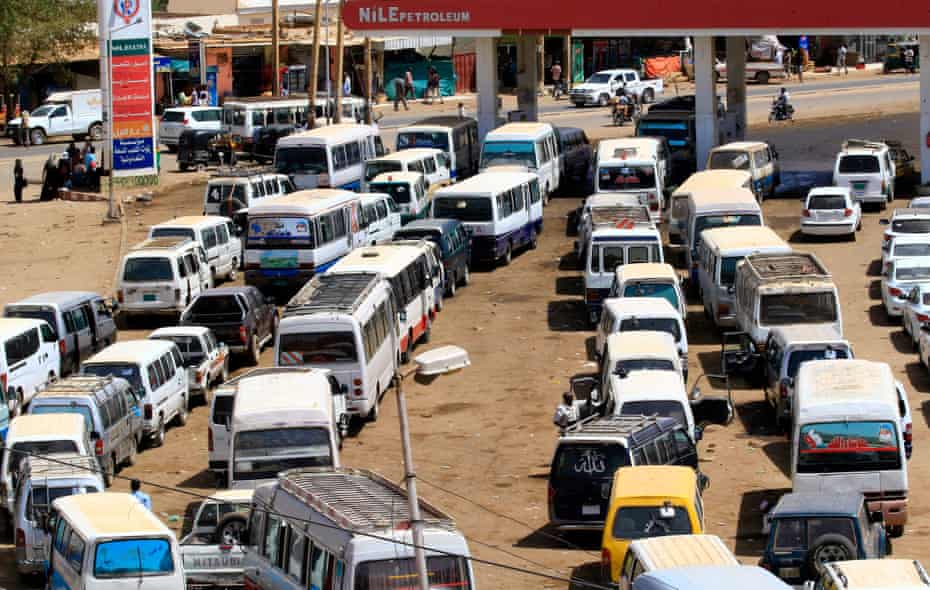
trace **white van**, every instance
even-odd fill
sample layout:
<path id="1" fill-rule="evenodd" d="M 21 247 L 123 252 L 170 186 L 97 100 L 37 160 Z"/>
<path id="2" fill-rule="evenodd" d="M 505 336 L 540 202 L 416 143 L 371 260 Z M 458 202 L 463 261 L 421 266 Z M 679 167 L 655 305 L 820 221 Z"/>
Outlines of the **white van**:
<path id="1" fill-rule="evenodd" d="M 366 162 L 384 154 L 384 149 L 376 126 L 352 124 L 336 124 L 290 135 L 282 138 L 278 141 L 275 152 L 275 170 L 290 177 L 298 189 L 329 188 L 351 190 L 359 190 L 362 185 Z"/>
<path id="2" fill-rule="evenodd" d="M 228 487 L 232 489 L 251 488 L 275 480 L 279 472 L 300 467 L 338 467 L 340 463 L 339 450 L 341 446 L 340 425 L 341 412 L 336 406 L 337 398 L 343 397 L 339 387 L 330 377 L 328 370 L 292 367 L 263 372 L 253 377 L 249 375 L 236 381 L 236 391 L 231 417 L 228 444 Z"/>
<path id="3" fill-rule="evenodd" d="M 434 298 L 434 285 L 429 258 L 422 248 L 417 246 L 393 244 L 356 249 L 333 267 L 330 272 L 342 274 L 375 273 L 386 279 L 391 285 L 396 321 L 397 345 L 401 363 L 407 363 L 415 343 L 428 341 L 435 312 L 432 306 Z"/>
<path id="4" fill-rule="evenodd" d="M 450 172 L 447 157 L 443 151 L 435 148 L 411 148 L 385 155 L 369 160 L 365 163 L 365 172 L 361 190 L 370 190 L 368 184 L 378 176 L 387 173 L 416 172 L 424 175 L 428 188 L 445 186 L 450 183 Z"/>
<path id="5" fill-rule="evenodd" d="M 164 237 L 148 239 L 133 247 L 123 258 L 118 272 L 117 295 L 121 314 L 132 315 L 163 314 L 177 316 L 202 292 L 214 286 L 206 253 L 198 243 L 186 237 Z"/>
<path id="6" fill-rule="evenodd" d="M 130 587 L 136 590 L 178 590 L 185 587 L 185 579 L 179 547 L 175 535 L 149 510 L 130 494 L 106 492 L 102 493 L 67 496 L 54 501 L 52 507 L 56 514 L 49 571 L 49 577 L 54 588 L 69 588 L 73 590 L 107 590 Z"/>
<path id="7" fill-rule="evenodd" d="M 358 246 L 365 237 L 360 225 L 361 200 L 358 194 L 346 190 L 319 189 L 299 192 L 254 206 L 249 209 L 245 259 L 245 283 L 262 289 L 286 287 L 291 288 L 299 287 L 315 275 L 326 271 L 341 258 Z"/>
<path id="8" fill-rule="evenodd" d="M 364 244 L 369 245 L 376 245 L 391 242 L 395 233 L 402 226 L 400 209 L 391 196 L 383 193 L 362 193 L 359 195 L 361 200 L 360 229 L 365 231 Z"/>
<path id="9" fill-rule="evenodd" d="M 883 270 L 880 284 L 882 303 L 889 318 L 898 318 L 903 316 L 910 293 L 918 284 L 930 282 L 930 256 L 896 258 L 887 263 Z"/>
<path id="10" fill-rule="evenodd" d="M 431 217 L 457 219 L 465 224 L 466 229 L 471 237 L 472 260 L 499 261 L 503 265 L 509 265 L 514 250 L 525 246 L 531 249 L 535 248 L 541 222 L 534 223 L 531 211 L 541 199 L 540 178 L 536 174 L 521 172 L 482 173 L 456 184 L 441 189 L 434 194 L 431 210 Z"/>
<path id="11" fill-rule="evenodd" d="M 653 571 L 673 569 L 692 566 L 740 565 L 737 559 L 717 535 L 704 534 L 662 536 L 638 539 L 631 542 L 620 569 L 619 590 L 630 590 L 637 576 Z"/>
<path id="12" fill-rule="evenodd" d="M 17 571 L 22 575 L 37 574 L 44 575 L 48 561 L 50 541 L 46 527 L 52 504 L 58 498 L 73 495 L 105 492 L 104 481 L 97 472 L 100 467 L 95 458 L 72 453 L 52 458 L 28 457 L 23 460 L 16 492 L 12 522 L 15 527 Z"/>
<path id="13" fill-rule="evenodd" d="M 237 271 L 242 260 L 243 248 L 235 227 L 229 218 L 217 216 L 185 216 L 157 224 L 150 229 L 149 238 L 159 238 L 176 237 L 193 239 L 205 252 L 214 283 L 220 278 L 230 281 L 235 281 Z"/>
<path id="14" fill-rule="evenodd" d="M 83 416 L 76 414 L 46 414 L 42 415 L 20 415 L 12 420 L 6 438 L 0 470 L 0 485 L 2 489 L 0 497 L 7 512 L 13 514 L 16 488 L 21 466 L 29 456 L 57 456 L 63 454 L 76 454 L 84 456 L 92 456 L 93 450 Z"/>
<path id="15" fill-rule="evenodd" d="M 538 175 L 544 201 L 548 201 L 551 194 L 559 189 L 561 164 L 557 138 L 553 126 L 548 123 L 525 122 L 527 123 L 508 123 L 489 132 L 485 137 L 481 150 L 480 171 L 484 172 L 491 167 L 505 165 L 515 165 L 522 166 Z"/>
<path id="16" fill-rule="evenodd" d="M 745 226 L 759 227 L 764 225 L 761 207 L 750 190 L 739 188 L 723 189 L 691 192 L 687 202 L 687 215 L 685 225 L 686 263 L 692 285 L 697 285 L 697 272 L 698 250 L 701 244 L 703 231 L 720 227 Z"/>
<path id="17" fill-rule="evenodd" d="M 377 274 L 369 272 L 345 273 L 334 272 L 316 276 L 295 295 L 285 308 L 276 336 L 274 357 L 276 366 L 306 366 L 330 369 L 332 376 L 347 390 L 346 401 L 348 411 L 355 415 L 373 420 L 377 418 L 380 399 L 390 385 L 396 369 L 399 350 L 395 308 L 390 284 Z"/>
<path id="18" fill-rule="evenodd" d="M 780 182 L 780 169 L 777 152 L 768 143 L 757 141 L 739 141 L 718 146 L 709 151 L 706 169 L 711 170 L 743 170 L 749 172 L 752 176 L 752 190 L 758 197 L 760 202 L 766 197 L 770 198 L 775 196 L 777 187 Z"/>
<path id="19" fill-rule="evenodd" d="M 40 391 L 59 377 L 60 361 L 59 343 L 49 324 L 43 320 L 20 318 L 0 318 L 0 393 L 5 399 L 11 388 L 15 395 L 15 400 L 21 410 Z"/>
<path id="20" fill-rule="evenodd" d="M 759 352 L 763 352 L 770 328 L 794 324 L 831 324 L 839 335 L 843 334 L 842 318 L 837 288 L 830 274 L 815 255 L 803 253 L 786 254 L 754 254 L 746 256 L 737 266 L 734 282 L 736 320 L 740 330 L 748 335 Z"/>
<path id="21" fill-rule="evenodd" d="M 630 199 L 622 193 L 594 193 L 584 199 L 582 205 L 577 211 L 577 224 L 576 231 L 578 239 L 574 244 L 574 249 L 579 259 L 585 259 L 585 248 L 588 243 L 593 224 L 592 212 L 598 209 L 615 209 L 619 207 L 639 207 L 638 203 L 631 203 Z"/>
<path id="22" fill-rule="evenodd" d="M 204 200 L 204 215 L 221 215 L 232 219 L 236 213 L 247 209 L 253 205 L 266 199 L 276 198 L 291 193 L 296 190 L 288 176 L 258 169 L 231 169 L 217 172 L 208 180 Z"/>
<path id="23" fill-rule="evenodd" d="M 849 140 L 844 142 L 836 159 L 833 176 L 833 185 L 848 188 L 851 192 L 853 199 L 861 203 L 878 203 L 881 209 L 885 209 L 895 196 L 895 180 L 896 176 L 895 165 L 889 147 L 885 143 L 863 140 Z"/>
<path id="24" fill-rule="evenodd" d="M 753 227 L 727 227 L 705 230 L 702 235 L 701 245 L 698 249 L 697 267 L 697 284 L 705 315 L 721 328 L 732 328 L 737 325 L 735 308 L 734 285 L 737 264 L 750 254 L 791 254 L 792 247 L 767 226 Z"/>
<path id="25" fill-rule="evenodd" d="M 901 534 L 908 517 L 908 481 L 904 439 L 896 384 L 890 368 L 886 363 L 850 359 L 846 360 L 820 360 L 804 362 L 798 370 L 791 451 L 792 491 L 817 493 L 858 492 L 865 494 L 869 511 L 882 511 L 886 527 L 893 537 Z"/>
<path id="26" fill-rule="evenodd" d="M 254 493 L 250 521 L 251 539 L 262 543 L 250 547 L 243 558 L 245 587 L 266 590 L 296 590 L 300 588 L 354 589 L 416 586 L 416 570 L 407 494 L 401 487 L 372 472 L 356 469 L 295 469 L 281 474 L 275 483 L 258 488 Z M 468 545 L 464 535 L 456 528 L 453 519 L 421 498 L 419 500 L 427 567 L 431 587 L 473 590 L 475 586 Z M 333 523 L 338 526 L 306 526 L 307 522 Z M 293 557 L 285 561 L 284 554 Z"/>
<path id="27" fill-rule="evenodd" d="M 688 199 L 692 193 L 731 188 L 740 188 L 751 190 L 752 186 L 752 177 L 748 172 L 739 170 L 704 170 L 693 174 L 674 190 L 669 199 L 669 205 L 667 209 L 668 233 L 669 247 L 674 249 L 683 248 L 685 243 L 685 225 L 688 213 Z"/>
<path id="28" fill-rule="evenodd" d="M 378 193 L 390 195 L 400 210 L 400 221 L 403 225 L 414 219 L 422 218 L 428 215 L 431 202 L 432 191 L 428 189 L 423 174 L 416 172 L 405 172 L 401 173 L 387 173 L 376 176 L 369 184 L 369 190 Z"/>
<path id="29" fill-rule="evenodd" d="M 664 262 L 660 233 L 644 206 L 593 209 L 591 213 L 591 233 L 583 250 L 586 254 L 584 269 L 584 298 L 591 325 L 595 324 L 600 314 L 600 310 L 614 283 L 617 269 L 628 264 Z"/>
<path id="30" fill-rule="evenodd" d="M 680 376 L 671 371 L 655 370 L 643 370 L 630 373 L 612 373 L 607 382 L 606 398 L 613 407 L 612 413 L 616 416 L 656 416 L 672 418 L 685 427 L 692 440 L 696 440 L 695 422 L 685 384 Z"/>
<path id="31" fill-rule="evenodd" d="M 793 587 L 784 582 L 771 572 L 759 566 L 741 565 L 737 564 L 687 567 L 663 569 L 639 575 L 632 586 L 632 590 L 732 590 L 743 589 L 764 590 L 792 590 Z"/>
<path id="32" fill-rule="evenodd" d="M 658 155 L 659 143 L 653 138 L 625 138 L 602 141 L 598 148 L 595 176 L 596 182 L 595 191 L 599 193 L 619 193 L 630 197 L 629 205 L 640 205 L 648 208 L 650 215 L 654 221 L 661 222 L 665 203 L 664 171 L 660 165 Z"/>
<path id="33" fill-rule="evenodd" d="M 473 118 L 453 116 L 438 116 L 424 119 L 397 130 L 396 141 L 396 151 L 402 151 L 407 149 L 427 147 L 443 150 L 449 160 L 450 175 L 453 182 L 463 180 L 477 173 L 480 147 L 478 140 L 478 122 Z"/>
<path id="34" fill-rule="evenodd" d="M 608 337 L 615 333 L 649 331 L 657 331 L 669 333 L 675 340 L 683 372 L 687 377 L 688 357 L 688 339 L 684 322 L 678 310 L 663 298 L 645 297 L 624 297 L 606 300 L 597 329 L 595 339 L 595 351 L 603 351 Z"/>
<path id="35" fill-rule="evenodd" d="M 81 375 L 112 376 L 122 378 L 129 382 L 137 397 L 143 401 L 143 433 L 149 437 L 152 446 L 161 446 L 164 442 L 167 423 L 175 421 L 178 426 L 186 425 L 189 414 L 189 398 L 188 379 L 181 354 L 176 344 L 170 341 L 158 340 L 130 340 L 113 344 L 83 363 L 81 369 Z"/>
<path id="36" fill-rule="evenodd" d="M 686 372 L 682 366 L 676 342 L 673 336 L 667 332 L 651 331 L 639 331 L 634 334 L 618 332 L 607 337 L 606 353 L 602 351 L 597 355 L 602 365 L 601 369 L 600 390 L 605 392 L 609 386 L 609 376 L 620 372 L 629 373 L 642 370 L 673 372 L 683 378 Z"/>
<path id="37" fill-rule="evenodd" d="M 635 263 L 617 266 L 614 280 L 607 298 L 630 297 L 659 297 L 668 300 L 679 312 L 682 318 L 687 322 L 687 302 L 681 288 L 679 275 L 671 265 L 664 263 Z"/>

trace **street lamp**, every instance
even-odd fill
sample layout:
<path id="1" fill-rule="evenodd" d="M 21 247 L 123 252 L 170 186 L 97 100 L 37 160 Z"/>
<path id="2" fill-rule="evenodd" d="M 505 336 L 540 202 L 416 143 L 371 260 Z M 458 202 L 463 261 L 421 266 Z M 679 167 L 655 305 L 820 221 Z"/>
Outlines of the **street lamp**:
<path id="1" fill-rule="evenodd" d="M 411 448 L 407 410 L 403 388 L 403 380 L 416 374 L 425 377 L 434 377 L 460 370 L 470 365 L 468 352 L 457 346 L 448 345 L 437 348 L 421 354 L 414 358 L 415 367 L 403 374 L 398 367 L 395 371 L 394 378 L 400 424 L 408 502 L 416 566 L 420 590 L 430 590 L 424 545 L 423 528 L 416 486 L 416 477 Z"/>
<path id="2" fill-rule="evenodd" d="M 118 220 L 119 215 L 114 196 L 113 171 L 114 158 L 113 149 L 113 102 L 112 51 L 112 35 L 125 29 L 141 23 L 143 18 L 139 17 L 134 21 L 115 28 L 107 26 L 106 54 L 107 82 L 108 86 L 107 93 L 107 141 L 110 145 L 107 151 L 108 157 L 108 205 L 107 220 Z"/>

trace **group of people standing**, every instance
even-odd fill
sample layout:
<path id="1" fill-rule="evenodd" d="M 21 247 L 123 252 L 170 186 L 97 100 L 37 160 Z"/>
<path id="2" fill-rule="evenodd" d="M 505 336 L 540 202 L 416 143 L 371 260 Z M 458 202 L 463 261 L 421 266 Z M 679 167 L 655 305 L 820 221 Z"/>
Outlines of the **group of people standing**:
<path id="1" fill-rule="evenodd" d="M 396 77 L 392 82 L 394 93 L 394 111 L 399 110 L 399 105 L 403 104 L 405 110 L 409 110 L 407 99 L 408 95 L 412 99 L 416 99 L 416 95 L 412 71 L 408 68 L 405 72 L 403 77 Z M 424 94 L 424 104 L 430 104 L 437 98 L 441 104 L 444 104 L 441 88 L 441 77 L 437 69 L 433 66 L 429 66 L 427 74 L 427 81 L 426 90 Z"/>
<path id="2" fill-rule="evenodd" d="M 183 89 L 178 93 L 177 102 L 177 106 L 210 106 L 211 102 L 210 94 L 206 85 L 198 85 L 187 89 L 188 93 Z"/>
<path id="3" fill-rule="evenodd" d="M 43 168 L 42 186 L 40 196 L 40 201 L 48 201 L 57 198 L 59 190 L 63 188 L 83 188 L 94 191 L 100 191 L 100 178 L 102 170 L 95 149 L 89 139 L 81 150 L 72 141 L 66 151 L 56 160 L 55 155 L 50 155 Z M 14 167 L 14 197 L 17 202 L 22 202 L 22 192 L 28 183 L 25 178 L 21 160 L 17 160 Z"/>

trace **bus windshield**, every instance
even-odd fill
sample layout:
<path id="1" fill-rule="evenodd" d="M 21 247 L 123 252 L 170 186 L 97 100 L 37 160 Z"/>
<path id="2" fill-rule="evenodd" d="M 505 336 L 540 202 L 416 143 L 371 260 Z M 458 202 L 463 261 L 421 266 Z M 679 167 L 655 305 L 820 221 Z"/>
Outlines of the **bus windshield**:
<path id="1" fill-rule="evenodd" d="M 714 151 L 711 155 L 708 169 L 724 169 L 749 170 L 750 166 L 750 157 L 747 152 L 739 151 Z"/>
<path id="2" fill-rule="evenodd" d="M 300 147 L 281 147 L 277 149 L 275 156 L 275 168 L 278 173 L 287 174 L 322 174 L 328 172 L 328 160 L 325 148 L 320 146 L 304 146 Z"/>
<path id="3" fill-rule="evenodd" d="M 248 219 L 247 248 L 258 249 L 273 249 L 286 247 L 294 249 L 299 248 L 314 249 L 314 243 L 312 225 L 308 219 L 300 217 L 257 217 Z"/>
<path id="4" fill-rule="evenodd" d="M 656 178 L 654 166 L 604 166 L 598 170 L 598 185 L 600 190 L 611 191 L 656 189 Z"/>
<path id="5" fill-rule="evenodd" d="M 485 143 L 482 152 L 481 168 L 485 168 L 503 165 L 515 165 L 537 168 L 535 143 L 531 141 L 493 141 Z"/>
<path id="6" fill-rule="evenodd" d="M 410 185 L 403 183 L 386 182 L 372 183 L 369 186 L 371 192 L 376 193 L 382 193 L 390 195 L 397 204 L 408 204 L 411 200 L 411 194 Z"/>
<path id="7" fill-rule="evenodd" d="M 394 160 L 373 160 L 366 163 L 365 168 L 365 178 L 366 182 L 369 182 L 379 175 L 384 173 L 397 172 L 402 172 L 402 163 Z"/>
<path id="8" fill-rule="evenodd" d="M 405 590 L 415 586 L 412 582 L 416 580 L 416 567 L 414 558 L 404 558 L 362 562 L 356 568 L 354 590 Z M 428 577 L 431 588 L 452 588 L 467 590 L 472 588 L 465 559 L 457 556 L 432 556 L 427 558 Z"/>
<path id="9" fill-rule="evenodd" d="M 476 197 L 443 197 L 434 200 L 434 218 L 448 218 L 457 219 L 463 222 L 489 222 L 493 221 L 491 202 L 490 198 Z"/>
<path id="10" fill-rule="evenodd" d="M 760 324 L 764 326 L 772 326 L 796 324 L 829 323 L 837 320 L 837 308 L 834 293 L 829 291 L 823 292 L 799 293 L 775 293 L 762 296 L 759 308 Z"/>
<path id="11" fill-rule="evenodd" d="M 121 539 L 101 542 L 96 547 L 94 563 L 94 577 L 99 578 L 133 578 L 151 576 L 170 575 L 174 570 L 174 565 L 171 544 L 167 538 L 134 538 L 132 539 Z"/>
<path id="12" fill-rule="evenodd" d="M 746 226 L 761 226 L 762 222 L 759 214 L 753 214 L 742 213 L 738 214 L 720 214 L 697 216 L 694 222 L 693 241 L 693 249 L 696 250 L 702 242 L 702 232 L 709 229 L 725 227 Z"/>
<path id="13" fill-rule="evenodd" d="M 637 135 L 642 136 L 656 136 L 665 137 L 668 141 L 669 147 L 673 149 L 680 149 L 688 146 L 690 141 L 688 123 L 684 121 L 669 121 L 641 120 L 637 131 Z"/>
<path id="14" fill-rule="evenodd" d="M 236 434 L 234 449 L 234 480 L 273 479 L 279 472 L 300 467 L 332 467 L 333 461 L 328 431 L 320 427 L 305 427 L 303 428 L 278 428 L 270 430 L 255 430 L 243 431 Z"/>
<path id="15" fill-rule="evenodd" d="M 857 421 L 850 422 L 810 423 L 801 426 L 798 439 L 798 473 L 825 473 L 896 470 L 901 468 L 901 456 L 896 426 L 892 421 Z"/>
<path id="16" fill-rule="evenodd" d="M 359 363 L 354 332 L 345 331 L 293 333 L 280 335 L 278 363 L 282 365 L 306 365 L 336 363 Z"/>
<path id="17" fill-rule="evenodd" d="M 448 151 L 449 147 L 449 133 L 441 131 L 428 132 L 424 131 L 414 132 L 400 132 L 397 137 L 397 149 L 400 150 L 411 148 L 434 148 Z"/>
<path id="18" fill-rule="evenodd" d="M 133 390 L 137 392 L 144 392 L 141 378 L 139 366 L 135 364 L 125 363 L 102 363 L 98 364 L 85 364 L 81 369 L 81 375 L 90 375 L 102 377 L 111 376 L 121 378 L 128 381 Z"/>

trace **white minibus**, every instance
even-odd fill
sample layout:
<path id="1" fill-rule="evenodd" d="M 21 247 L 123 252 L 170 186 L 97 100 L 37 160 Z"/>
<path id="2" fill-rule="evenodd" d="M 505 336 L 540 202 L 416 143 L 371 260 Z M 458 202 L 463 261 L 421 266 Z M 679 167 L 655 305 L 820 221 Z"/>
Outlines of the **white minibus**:
<path id="1" fill-rule="evenodd" d="M 376 177 L 385 173 L 408 172 L 417 172 L 423 174 L 429 188 L 443 186 L 450 183 L 450 173 L 447 157 L 442 150 L 431 148 L 413 148 L 392 153 L 367 161 L 365 165 L 365 173 L 362 185 L 362 190 L 368 190 L 368 184 Z"/>
<path id="2" fill-rule="evenodd" d="M 333 267 L 329 273 L 376 273 L 387 279 L 391 286 L 393 295 L 400 362 L 406 363 L 415 344 L 420 341 L 428 341 L 434 312 L 431 308 L 434 287 L 427 254 L 418 246 L 390 244 L 356 249 Z"/>
<path id="3" fill-rule="evenodd" d="M 366 162 L 383 154 L 383 147 L 377 127 L 357 124 L 338 124 L 289 135 L 280 139 L 276 145 L 274 166 L 277 172 L 290 176 L 297 189 L 311 189 L 319 187 L 339 188 L 349 190 L 357 190 L 361 188 Z"/>
<path id="4" fill-rule="evenodd" d="M 595 192 L 600 193 L 617 193 L 630 196 L 631 200 L 628 204 L 646 206 L 652 219 L 660 223 L 665 203 L 663 169 L 660 165 L 658 154 L 659 143 L 653 138 L 625 138 L 602 141 L 598 148 L 595 178 Z"/>
<path id="5" fill-rule="evenodd" d="M 390 284 L 379 275 L 371 272 L 343 273 L 332 272 L 316 276 L 293 297 L 286 307 L 277 332 L 274 357 L 276 366 L 308 366 L 328 369 L 342 387 L 347 389 L 346 404 L 350 413 L 373 420 L 377 418 L 380 398 L 390 385 L 393 378 L 399 351 L 395 311 Z"/>
<path id="6" fill-rule="evenodd" d="M 54 589 L 89 590 L 111 590 L 117 588 L 131 588 L 135 590 L 177 590 L 185 588 L 185 579 L 179 547 L 174 533 L 135 497 L 125 493 L 94 493 L 68 496 L 53 501 L 52 511 L 57 515 L 51 519 L 49 532 L 53 532 L 49 573 L 50 587 Z"/>
<path id="7" fill-rule="evenodd" d="M 904 440 L 900 419 L 901 411 L 894 377 L 888 364 L 861 360 L 846 359 L 842 360 L 814 360 L 803 363 L 798 372 L 793 413 L 794 422 L 791 450 L 792 491 L 828 494 L 838 491 L 864 493 L 869 511 L 881 511 L 890 534 L 895 537 L 901 533 L 908 518 L 908 479 Z"/>
<path id="8" fill-rule="evenodd" d="M 242 151 L 249 152 L 256 137 L 256 132 L 268 125 L 290 125 L 299 124 L 306 121 L 309 102 L 307 97 L 277 97 L 262 96 L 258 97 L 232 98 L 225 100 L 223 104 L 223 129 L 230 134 L 235 142 L 243 146 Z"/>
<path id="9" fill-rule="evenodd" d="M 706 317 L 711 318 L 718 327 L 731 328 L 737 326 L 735 303 L 735 280 L 737 264 L 748 255 L 761 253 L 788 254 L 792 252 L 791 246 L 768 227 L 725 227 L 703 231 L 701 246 L 698 249 L 697 265 L 698 286 Z"/>
<path id="10" fill-rule="evenodd" d="M 58 378 L 61 363 L 60 352 L 64 347 L 64 340 L 59 341 L 50 325 L 45 320 L 26 318 L 0 318 L 0 395 L 6 403 L 14 399 L 6 399 L 11 389 L 15 395 L 15 399 L 21 410 L 40 391 L 50 383 Z M 0 436 L 5 429 L 5 419 L 0 424 Z M 8 414 L 1 409 L 0 414 Z"/>
<path id="11" fill-rule="evenodd" d="M 697 259 L 703 231 L 719 227 L 744 226 L 764 226 L 762 211 L 751 189 L 729 188 L 693 192 L 689 195 L 687 203 L 687 215 L 684 228 L 686 249 L 685 251 L 686 263 L 692 285 L 697 285 Z"/>
<path id="12" fill-rule="evenodd" d="M 730 188 L 737 188 L 752 189 L 752 177 L 749 172 L 738 170 L 704 170 L 693 174 L 689 177 L 670 195 L 667 212 L 669 247 L 674 248 L 682 248 L 684 243 L 685 223 L 687 216 L 687 204 L 689 195 L 696 191 L 705 191 L 709 189 Z"/>
<path id="13" fill-rule="evenodd" d="M 266 590 L 295 590 L 308 588 L 325 590 L 403 588 L 416 587 L 416 569 L 407 495 L 402 488 L 375 473 L 354 469 L 297 469 L 281 474 L 276 483 L 256 488 L 250 513 L 250 539 L 243 563 L 245 588 Z M 457 529 L 452 518 L 421 498 L 419 502 L 423 529 L 427 574 L 431 588 L 473 590 L 475 583 L 467 540 Z"/>
<path id="14" fill-rule="evenodd" d="M 237 390 L 231 415 L 228 441 L 229 449 L 228 487 L 232 489 L 251 488 L 274 480 L 279 472 L 299 467 L 339 467 L 340 423 L 341 418 L 336 399 L 342 396 L 339 386 L 330 378 L 329 371 L 309 368 L 291 368 L 262 373 L 254 378 L 243 379 L 237 382 Z"/>
<path id="15" fill-rule="evenodd" d="M 253 206 L 249 211 L 245 251 L 245 283 L 262 289 L 273 288 L 298 288 L 316 274 L 324 272 L 359 244 L 365 238 L 359 222 L 361 203 L 359 194 L 342 190 L 318 189 L 309 191 L 301 191 Z"/>
<path id="16" fill-rule="evenodd" d="M 483 173 L 451 186 L 441 189 L 434 194 L 430 217 L 458 219 L 463 222 L 471 237 L 473 260 L 500 261 L 504 266 L 510 263 L 513 251 L 524 246 L 535 248 L 542 221 L 534 222 L 535 215 L 531 216 L 531 210 L 537 206 L 536 199 L 542 200 L 539 186 L 540 180 L 536 174 L 522 172 Z"/>
<path id="17" fill-rule="evenodd" d="M 549 196 L 559 189 L 561 164 L 557 138 L 553 126 L 548 123 L 525 122 L 527 123 L 510 123 L 497 128 L 487 134 L 482 145 L 480 165 L 480 170 L 484 172 L 491 167 L 505 165 L 516 165 L 524 167 L 538 175 L 544 200 L 548 201 Z"/>
<path id="18" fill-rule="evenodd" d="M 427 187 L 423 174 L 416 172 L 397 172 L 377 175 L 369 184 L 369 188 L 372 192 L 390 195 L 401 213 L 400 221 L 403 225 L 415 219 L 426 217 L 429 212 L 431 200 L 431 192 Z"/>

